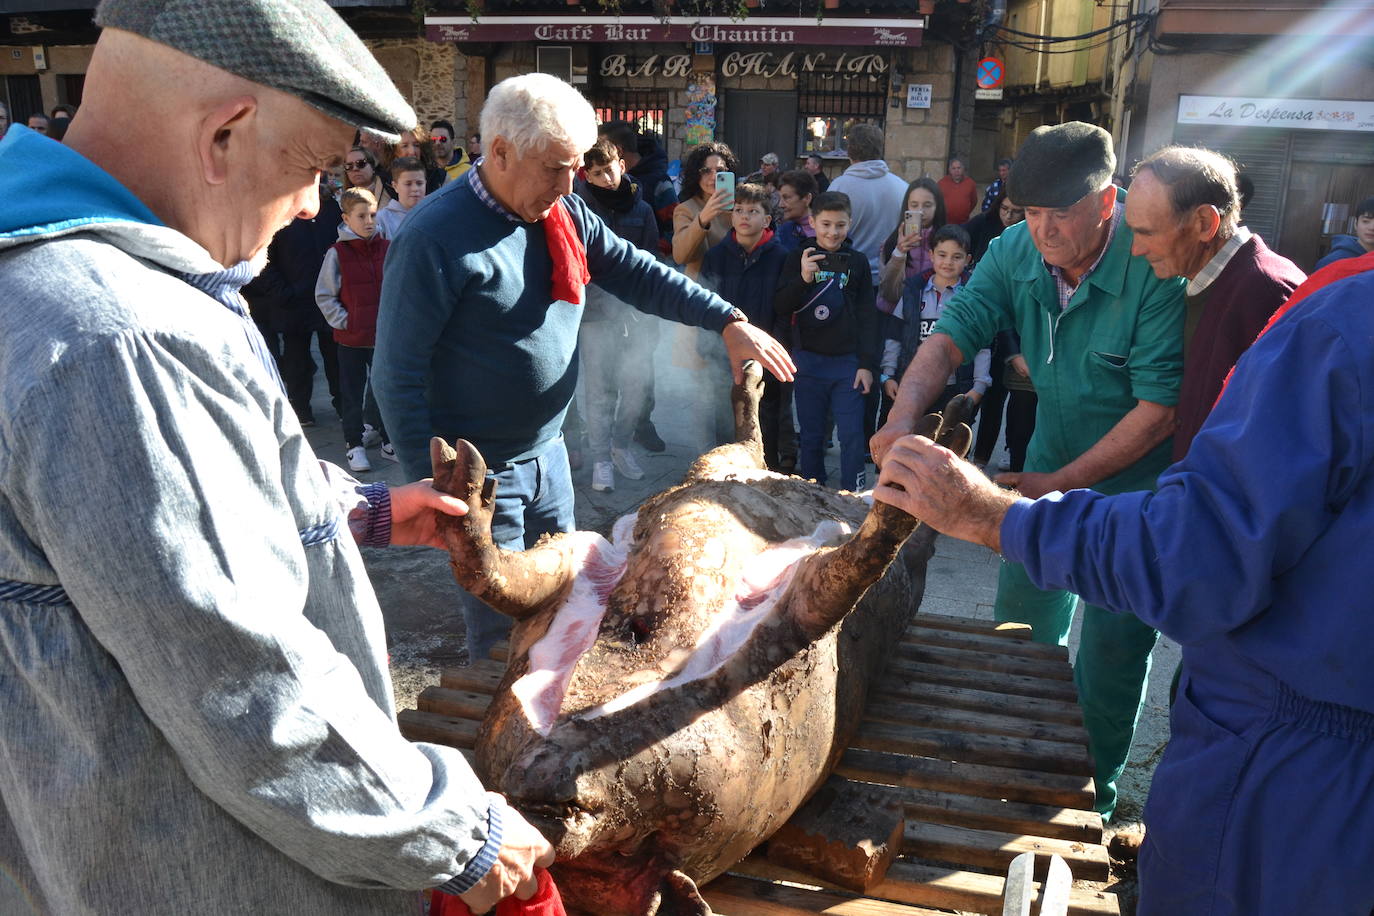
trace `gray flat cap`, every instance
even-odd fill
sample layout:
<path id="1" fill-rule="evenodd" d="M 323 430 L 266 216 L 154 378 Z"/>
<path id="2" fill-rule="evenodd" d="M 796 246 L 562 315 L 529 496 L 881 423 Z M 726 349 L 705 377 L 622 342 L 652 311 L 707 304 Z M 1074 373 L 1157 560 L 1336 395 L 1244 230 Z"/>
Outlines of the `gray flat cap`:
<path id="1" fill-rule="evenodd" d="M 1092 192 L 1104 189 L 1111 182 L 1116 163 L 1110 134 L 1099 126 L 1075 121 L 1052 126 L 1043 126 L 1034 130 L 1017 153 L 1007 179 L 1007 196 L 1019 207 L 1067 208 Z"/>
<path id="2" fill-rule="evenodd" d="M 160 43 L 250 81 L 289 93 L 333 118 L 397 142 L 400 132 L 416 126 L 416 115 L 367 48 L 347 24 L 322 0 L 104 0 L 94 14 L 98 26 L 125 30 Z"/>

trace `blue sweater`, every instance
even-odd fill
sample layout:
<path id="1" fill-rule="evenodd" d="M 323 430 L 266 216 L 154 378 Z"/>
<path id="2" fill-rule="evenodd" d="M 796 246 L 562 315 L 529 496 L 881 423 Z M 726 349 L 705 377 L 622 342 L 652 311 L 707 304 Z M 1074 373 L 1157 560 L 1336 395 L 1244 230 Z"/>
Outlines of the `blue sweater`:
<path id="1" fill-rule="evenodd" d="M 390 247 L 386 263 L 372 382 L 389 434 L 411 479 L 430 475 L 429 442 L 432 436 L 473 441 L 493 468 L 537 456 L 556 440 L 576 384 L 578 332 L 583 306 L 550 299 L 552 266 L 542 224 L 512 221 L 477 198 L 466 173 L 420 203 Z M 573 194 L 562 199 L 584 239 L 592 282 L 640 309 L 667 319 L 719 331 L 725 327 L 730 305 L 617 236 Z"/>

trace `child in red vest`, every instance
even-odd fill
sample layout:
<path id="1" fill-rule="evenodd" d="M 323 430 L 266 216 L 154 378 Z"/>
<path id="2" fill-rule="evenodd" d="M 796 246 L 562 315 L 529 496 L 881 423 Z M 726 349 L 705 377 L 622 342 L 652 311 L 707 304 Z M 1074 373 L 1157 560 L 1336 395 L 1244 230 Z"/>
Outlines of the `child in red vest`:
<path id="1" fill-rule="evenodd" d="M 341 199 L 344 222 L 339 231 L 339 239 L 325 254 L 315 292 L 316 303 L 332 328 L 338 348 L 340 400 L 347 461 L 352 471 L 371 471 L 363 439 L 363 406 L 374 352 L 383 263 L 389 242 L 376 233 L 376 199 L 367 189 L 351 188 L 344 192 Z M 381 438 L 381 455 L 392 461 L 399 460 L 382 425 L 378 430 Z"/>

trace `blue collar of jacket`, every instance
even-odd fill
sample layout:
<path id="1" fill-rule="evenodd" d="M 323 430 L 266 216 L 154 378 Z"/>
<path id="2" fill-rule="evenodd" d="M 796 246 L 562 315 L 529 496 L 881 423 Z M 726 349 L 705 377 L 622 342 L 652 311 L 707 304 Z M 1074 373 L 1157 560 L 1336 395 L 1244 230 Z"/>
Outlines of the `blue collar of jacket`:
<path id="1" fill-rule="evenodd" d="M 1119 297 L 1123 290 L 1133 242 L 1133 235 L 1123 217 L 1097 268 L 1083 281 L 1111 298 Z M 1033 256 L 1020 259 L 1013 269 L 1014 279 L 1029 285 L 1042 307 L 1056 314 L 1060 312 L 1056 283 L 1036 250 Z M 1003 236 L 1014 237 L 1014 233 L 1029 233 L 1028 225 L 1023 221 L 1004 231 Z M 1117 202 L 1124 205 L 1127 191 L 1117 187 Z M 1074 302 L 1065 311 L 1078 307 Z M 1035 251 L 1033 243 L 1028 240 L 1030 247 Z"/>
<path id="2" fill-rule="evenodd" d="M 19 125 L 11 127 L 0 144 L 0 199 L 7 203 L 0 213 L 0 241 L 18 242 L 28 238 L 38 238 L 90 226 L 120 222 L 160 226 L 164 225 L 145 204 L 107 172 L 69 147 Z"/>

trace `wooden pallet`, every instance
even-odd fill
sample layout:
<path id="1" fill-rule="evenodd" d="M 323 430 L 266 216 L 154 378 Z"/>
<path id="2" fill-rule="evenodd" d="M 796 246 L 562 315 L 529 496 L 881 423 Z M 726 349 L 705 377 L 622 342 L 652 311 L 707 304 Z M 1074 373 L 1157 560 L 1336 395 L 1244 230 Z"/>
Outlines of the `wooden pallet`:
<path id="1" fill-rule="evenodd" d="M 928 916 L 942 910 L 1000 915 L 1003 877 L 1011 860 L 1022 851 L 1038 852 L 1036 878 L 1043 878 L 1049 853 L 1061 854 L 1076 877 L 1068 912 L 1096 916 L 1120 914 L 1116 896 L 1102 890 L 1109 877 L 1101 818 L 1093 810 L 1092 767 L 1066 649 L 1029 642 L 1026 629 L 998 629 L 990 622 L 922 613 L 908 630 L 888 670 L 875 684 L 860 732 L 842 757 L 837 773 L 845 778 L 894 786 L 905 804 L 907 824 L 902 853 L 881 884 L 862 897 L 770 863 L 758 852 L 703 889 L 714 910 L 723 916 Z M 412 740 L 442 743 L 471 754 L 479 723 L 505 669 L 502 650 L 496 659 L 442 672 L 440 685 L 423 691 L 417 709 L 400 712 L 401 731 Z"/>

